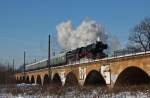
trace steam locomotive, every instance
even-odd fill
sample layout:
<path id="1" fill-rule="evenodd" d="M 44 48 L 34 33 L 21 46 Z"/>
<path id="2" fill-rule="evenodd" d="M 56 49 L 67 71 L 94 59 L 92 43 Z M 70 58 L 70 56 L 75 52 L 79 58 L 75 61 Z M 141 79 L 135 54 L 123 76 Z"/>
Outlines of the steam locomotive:
<path id="1" fill-rule="evenodd" d="M 103 42 L 98 41 L 97 42 L 86 46 L 86 47 L 77 48 L 77 49 L 70 51 L 66 53 L 67 63 L 74 62 L 75 61 L 79 61 L 79 60 L 84 58 L 89 59 L 99 59 L 103 58 L 107 56 L 103 51 L 105 49 L 107 49 L 107 45 L 102 43 Z"/>
<path id="2" fill-rule="evenodd" d="M 61 53 L 56 56 L 51 58 L 50 63 L 49 67 L 50 66 L 53 67 L 65 65 L 74 63 L 75 62 L 79 61 L 83 59 L 91 59 L 91 60 L 95 59 L 99 59 L 103 58 L 107 56 L 103 51 L 105 49 L 107 49 L 107 44 L 105 44 L 100 41 L 96 41 L 96 42 L 91 44 L 84 47 L 82 47 L 69 51 Z M 27 71 L 31 70 L 40 69 L 48 67 L 47 65 L 47 61 L 49 60 L 44 60 L 43 62 L 39 62 L 38 64 L 38 62 L 34 64 L 27 65 L 26 68 Z"/>

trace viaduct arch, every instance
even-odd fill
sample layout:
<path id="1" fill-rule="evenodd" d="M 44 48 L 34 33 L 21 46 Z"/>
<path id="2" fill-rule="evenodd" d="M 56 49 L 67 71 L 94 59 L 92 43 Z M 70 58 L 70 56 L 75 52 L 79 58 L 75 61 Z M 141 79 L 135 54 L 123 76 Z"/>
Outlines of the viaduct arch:
<path id="1" fill-rule="evenodd" d="M 64 86 L 78 86 L 79 85 L 78 80 L 76 76 L 73 72 L 69 72 L 66 76 L 65 82 Z"/>
<path id="2" fill-rule="evenodd" d="M 35 78 L 32 74 L 30 83 L 33 83 L 31 84 L 35 83 Z"/>
<path id="3" fill-rule="evenodd" d="M 56 85 L 61 86 L 62 85 L 62 81 L 60 75 L 57 73 L 55 73 L 52 80 L 53 85 Z"/>
<path id="4" fill-rule="evenodd" d="M 87 75 L 86 79 L 85 79 L 84 83 L 85 87 L 87 85 L 96 85 L 99 86 L 97 85 L 106 86 L 106 83 L 103 77 L 100 72 L 99 72 L 96 70 L 91 70 Z"/>
<path id="5" fill-rule="evenodd" d="M 148 74 L 142 69 L 138 67 L 132 66 L 125 68 L 118 76 L 116 81 L 115 84 L 115 85 L 119 85 L 123 86 L 124 84 L 124 86 L 129 85 L 141 85 L 150 83 L 150 78 Z"/>

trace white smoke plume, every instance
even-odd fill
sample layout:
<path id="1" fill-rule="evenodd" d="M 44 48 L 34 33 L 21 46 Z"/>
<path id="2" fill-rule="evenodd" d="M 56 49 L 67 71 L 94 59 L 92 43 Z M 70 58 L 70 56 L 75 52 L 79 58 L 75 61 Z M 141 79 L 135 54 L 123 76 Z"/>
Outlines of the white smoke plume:
<path id="1" fill-rule="evenodd" d="M 58 41 L 62 48 L 67 50 L 74 49 L 76 48 L 85 46 L 92 43 L 96 42 L 97 39 L 100 38 L 100 40 L 104 43 L 108 45 L 108 49 L 104 51 L 109 54 L 109 56 L 113 54 L 113 51 L 115 51 L 121 48 L 121 46 L 120 42 L 117 37 L 111 35 L 111 33 L 109 33 L 105 32 L 104 27 L 100 24 L 93 20 L 87 19 L 86 19 L 82 21 L 80 25 L 76 28 L 74 28 L 71 21 L 69 20 L 65 22 L 60 23 L 56 28 L 57 30 L 58 37 Z"/>
<path id="2" fill-rule="evenodd" d="M 108 49 L 106 51 L 109 56 L 113 55 L 115 53 L 113 52 L 122 48 L 121 44 L 118 38 L 110 33 L 109 33 L 107 41 Z"/>
<path id="3" fill-rule="evenodd" d="M 87 20 L 83 20 L 79 26 L 75 29 L 73 26 L 71 21 L 70 20 L 65 22 L 60 23 L 56 28 L 58 33 L 58 41 L 63 49 L 68 49 L 66 50 L 73 49 L 74 49 L 78 47 L 82 47 L 92 43 L 97 42 L 95 41 L 99 38 L 101 38 L 99 39 L 105 43 L 106 42 L 108 37 L 107 36 L 106 32 L 104 30 L 103 26 L 101 24 L 97 23 L 93 20 L 85 19 Z"/>

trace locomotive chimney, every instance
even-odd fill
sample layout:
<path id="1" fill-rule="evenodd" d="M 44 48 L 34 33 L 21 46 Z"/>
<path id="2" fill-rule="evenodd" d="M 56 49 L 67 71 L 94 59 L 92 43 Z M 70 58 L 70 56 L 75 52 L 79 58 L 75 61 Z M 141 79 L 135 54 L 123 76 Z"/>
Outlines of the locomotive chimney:
<path id="1" fill-rule="evenodd" d="M 98 43 L 100 41 L 100 37 L 98 37 L 97 40 Z"/>
<path id="2" fill-rule="evenodd" d="M 99 42 L 100 41 L 100 37 L 97 37 L 97 41 Z"/>

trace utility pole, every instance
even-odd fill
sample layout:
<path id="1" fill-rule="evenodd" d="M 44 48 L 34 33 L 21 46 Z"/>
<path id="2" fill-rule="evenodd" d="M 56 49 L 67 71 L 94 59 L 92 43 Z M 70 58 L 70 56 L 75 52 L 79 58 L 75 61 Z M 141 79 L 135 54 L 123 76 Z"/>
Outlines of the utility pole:
<path id="1" fill-rule="evenodd" d="M 23 69 L 23 73 L 24 79 L 22 80 L 25 80 L 25 64 L 26 56 L 26 52 L 24 50 L 24 62 Z"/>
<path id="2" fill-rule="evenodd" d="M 49 71 L 49 83 L 51 79 L 50 80 L 51 76 L 50 78 L 51 74 L 51 69 L 50 66 L 51 68 L 50 62 L 50 58 L 51 54 L 50 51 L 51 53 L 50 48 L 51 48 L 50 43 L 51 36 L 49 34 L 48 41 L 48 60 L 47 64 Z"/>

